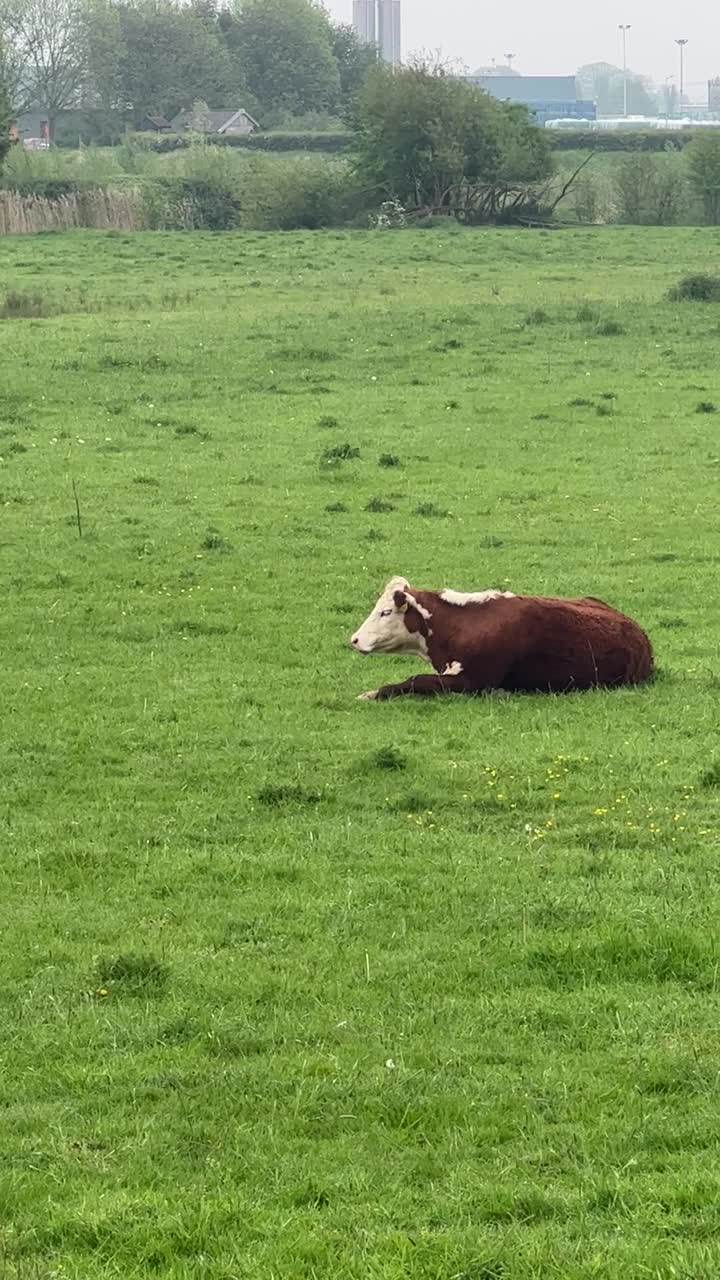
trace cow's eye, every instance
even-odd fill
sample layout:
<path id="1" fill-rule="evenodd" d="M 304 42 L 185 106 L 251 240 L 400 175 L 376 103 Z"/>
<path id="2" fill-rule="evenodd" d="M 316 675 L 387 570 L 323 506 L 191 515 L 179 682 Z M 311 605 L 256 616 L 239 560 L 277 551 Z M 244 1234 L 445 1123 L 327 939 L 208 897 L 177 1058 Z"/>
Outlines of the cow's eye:
<path id="1" fill-rule="evenodd" d="M 387 617 L 391 615 L 393 611 L 391 610 L 393 609 L 388 609 L 380 611 L 380 617 Z"/>

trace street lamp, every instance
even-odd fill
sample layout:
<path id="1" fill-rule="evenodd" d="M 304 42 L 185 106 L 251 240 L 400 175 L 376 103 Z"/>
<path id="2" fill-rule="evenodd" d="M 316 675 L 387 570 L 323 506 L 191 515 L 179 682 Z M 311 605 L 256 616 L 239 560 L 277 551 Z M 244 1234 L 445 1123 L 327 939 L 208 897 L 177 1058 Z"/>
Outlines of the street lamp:
<path id="1" fill-rule="evenodd" d="M 622 33 L 623 65 L 623 116 L 627 119 L 627 68 L 626 45 L 627 33 L 631 28 L 631 24 L 619 24 L 619 29 Z"/>
<path id="2" fill-rule="evenodd" d="M 679 47 L 680 59 L 679 97 L 679 107 L 681 113 L 682 111 L 682 102 L 684 94 L 684 49 L 688 42 L 688 39 L 676 39 L 675 42 Z"/>

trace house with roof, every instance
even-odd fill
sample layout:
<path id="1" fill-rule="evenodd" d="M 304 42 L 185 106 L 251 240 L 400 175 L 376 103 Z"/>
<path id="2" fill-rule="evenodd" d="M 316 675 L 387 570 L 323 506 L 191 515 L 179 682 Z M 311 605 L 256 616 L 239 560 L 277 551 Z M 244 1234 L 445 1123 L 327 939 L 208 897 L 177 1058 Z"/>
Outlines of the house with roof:
<path id="1" fill-rule="evenodd" d="M 172 127 L 171 123 L 163 114 L 147 114 L 141 119 L 139 127 L 141 131 L 162 133 L 171 131 Z"/>
<path id="2" fill-rule="evenodd" d="M 204 110 L 191 110 L 181 111 L 170 121 L 173 133 L 181 133 L 190 131 L 203 133 L 212 136 L 235 135 L 248 135 L 253 133 L 260 127 L 257 121 L 245 110 L 240 109 Z"/>

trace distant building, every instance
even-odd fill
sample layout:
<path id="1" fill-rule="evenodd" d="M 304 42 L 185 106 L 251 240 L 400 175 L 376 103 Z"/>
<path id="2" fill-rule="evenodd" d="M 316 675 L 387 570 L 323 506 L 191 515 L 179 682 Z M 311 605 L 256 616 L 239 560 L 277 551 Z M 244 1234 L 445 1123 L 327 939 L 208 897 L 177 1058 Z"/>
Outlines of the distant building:
<path id="1" fill-rule="evenodd" d="M 146 132 L 170 132 L 172 127 L 170 121 L 164 116 L 160 114 L 148 114 L 140 121 L 139 130 Z"/>
<path id="2" fill-rule="evenodd" d="M 490 66 L 482 67 L 472 73 L 471 79 L 476 80 L 482 77 L 491 77 L 495 78 L 509 76 L 517 77 L 522 74 L 518 71 L 513 69 L 509 66 L 503 64 L 499 66 L 493 62 Z"/>
<path id="3" fill-rule="evenodd" d="M 595 102 L 578 98 L 575 76 L 524 76 L 506 73 L 477 73 L 466 78 L 499 100 L 526 105 L 540 125 L 556 119 L 576 119 L 581 122 L 595 120 L 597 116 Z"/>
<path id="4" fill-rule="evenodd" d="M 493 95 L 498 98 L 526 103 L 543 99 L 568 102 L 577 100 L 577 90 L 575 76 L 535 76 L 511 75 L 504 72 L 500 74 L 475 74 L 469 78 Z"/>
<path id="5" fill-rule="evenodd" d="M 353 0 L 353 27 L 360 40 L 364 43 L 376 45 L 382 59 L 391 65 L 397 65 L 401 60 L 401 13 L 400 0 Z"/>
<path id="6" fill-rule="evenodd" d="M 720 77 L 714 77 L 708 81 L 708 109 L 712 114 L 716 113 L 720 114 Z"/>
<path id="7" fill-rule="evenodd" d="M 376 22 L 376 5 L 375 0 L 353 0 L 353 13 L 352 22 L 353 28 L 359 39 L 366 44 L 375 44 L 377 39 Z"/>
<path id="8" fill-rule="evenodd" d="M 31 111 L 20 114 L 15 122 L 17 136 L 22 143 L 38 141 L 49 144 L 49 126 L 48 113 L 44 111 Z"/>
<path id="9" fill-rule="evenodd" d="M 189 131 L 211 135 L 248 135 L 253 133 L 261 126 L 243 109 L 226 109 L 222 110 L 189 110 L 178 113 L 169 124 L 173 132 L 180 133 Z"/>

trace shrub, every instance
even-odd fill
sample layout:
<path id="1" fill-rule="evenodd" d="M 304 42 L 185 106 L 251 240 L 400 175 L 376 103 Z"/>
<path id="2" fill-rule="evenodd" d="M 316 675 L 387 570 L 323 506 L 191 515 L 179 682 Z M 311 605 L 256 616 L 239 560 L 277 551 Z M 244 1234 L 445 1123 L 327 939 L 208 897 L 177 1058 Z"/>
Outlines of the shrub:
<path id="1" fill-rule="evenodd" d="M 545 130 L 548 136 L 548 144 L 554 152 L 582 150 L 596 152 L 665 152 L 670 148 L 679 152 L 701 134 L 700 130 L 606 130 L 577 129 L 579 130 Z"/>
<path id="2" fill-rule="evenodd" d="M 186 178 L 179 181 L 177 188 L 179 198 L 189 211 L 193 228 L 220 231 L 230 230 L 239 226 L 241 210 L 239 198 L 232 186 L 211 181 Z"/>
<path id="3" fill-rule="evenodd" d="M 240 225 L 242 204 L 241 197 L 242 170 L 232 159 L 229 154 L 200 142 L 194 142 L 183 156 L 168 162 L 145 182 L 145 212 L 150 228 L 165 229 L 232 230 Z"/>
<path id="4" fill-rule="evenodd" d="M 208 141 L 207 146 L 251 151 L 284 152 L 323 152 L 329 154 L 336 154 L 351 149 L 354 135 L 346 131 L 326 132 L 302 131 L 275 131 L 265 133 L 261 132 L 246 136 L 223 135 Z M 138 132 L 128 135 L 128 142 L 143 150 L 164 153 L 183 150 L 192 146 L 196 140 L 189 134 L 158 134 Z"/>
<path id="5" fill-rule="evenodd" d="M 586 173 L 582 173 L 574 184 L 573 197 L 573 207 L 578 221 L 585 224 L 593 224 L 599 220 L 600 201 L 598 185 L 594 177 Z"/>
<path id="6" fill-rule="evenodd" d="M 378 230 L 398 229 L 407 227 L 407 220 L 405 208 L 396 198 L 382 203 L 379 210 L 369 215 L 369 224 L 371 228 Z"/>
<path id="7" fill-rule="evenodd" d="M 364 198 L 347 165 L 341 162 L 332 163 L 317 157 L 298 158 L 283 164 L 277 162 L 254 171 L 257 185 L 255 210 L 253 220 L 256 225 L 270 230 L 317 229 L 339 225 L 353 218 L 363 206 Z"/>
<path id="8" fill-rule="evenodd" d="M 22 294 L 10 289 L 0 307 L 0 319 L 42 318 L 47 316 L 51 313 L 48 304 L 41 294 Z"/>
<path id="9" fill-rule="evenodd" d="M 414 513 L 419 516 L 426 518 L 443 518 L 448 516 L 448 512 L 438 507 L 433 502 L 424 502 L 417 505 Z"/>
<path id="10" fill-rule="evenodd" d="M 257 793 L 257 798 L 260 803 L 268 807 L 282 807 L 293 804 L 301 806 L 319 803 L 322 798 L 321 792 L 314 790 L 310 790 L 298 785 L 290 784 L 282 784 L 278 785 L 266 784 Z"/>
<path id="11" fill-rule="evenodd" d="M 65 196 L 82 193 L 94 189 L 96 184 L 80 180 L 74 177 L 65 178 L 29 176 L 19 181 L 14 179 L 12 189 L 21 195 L 30 195 L 49 200 L 58 200 Z"/>
<path id="12" fill-rule="evenodd" d="M 341 461 L 345 461 L 355 459 L 360 456 L 360 450 L 346 442 L 338 445 L 328 447 L 323 452 L 321 456 L 321 461 L 327 464 L 335 464 Z"/>
<path id="13" fill-rule="evenodd" d="M 618 336 L 623 334 L 624 330 L 622 326 L 617 320 L 611 319 L 605 319 L 596 324 L 594 332 L 599 336 Z"/>
<path id="14" fill-rule="evenodd" d="M 671 301 L 720 302 L 720 276 L 715 276 L 705 273 L 691 273 L 681 278 L 677 285 L 670 290 L 668 296 Z"/>
<path id="15" fill-rule="evenodd" d="M 406 756 L 397 748 L 391 745 L 387 745 L 376 750 L 368 758 L 367 763 L 370 768 L 392 772 L 404 771 L 407 767 L 408 761 Z"/>
<path id="16" fill-rule="evenodd" d="M 614 182 L 619 222 L 641 225 L 672 225 L 677 222 L 682 201 L 684 188 L 682 171 L 676 156 L 628 155 L 619 162 L 614 177 Z"/>
<path id="17" fill-rule="evenodd" d="M 232 549 L 231 545 L 226 541 L 216 528 L 209 527 L 201 544 L 201 548 L 206 551 L 216 552 L 222 554 L 228 554 Z"/>
<path id="18" fill-rule="evenodd" d="M 700 779 L 701 786 L 705 788 L 712 789 L 720 788 L 720 761 L 714 761 L 702 775 Z"/>
<path id="19" fill-rule="evenodd" d="M 693 139 L 687 150 L 686 156 L 689 181 L 696 194 L 702 198 L 706 221 L 712 225 L 720 225 L 720 138 L 717 134 L 717 130 L 707 130 Z"/>

